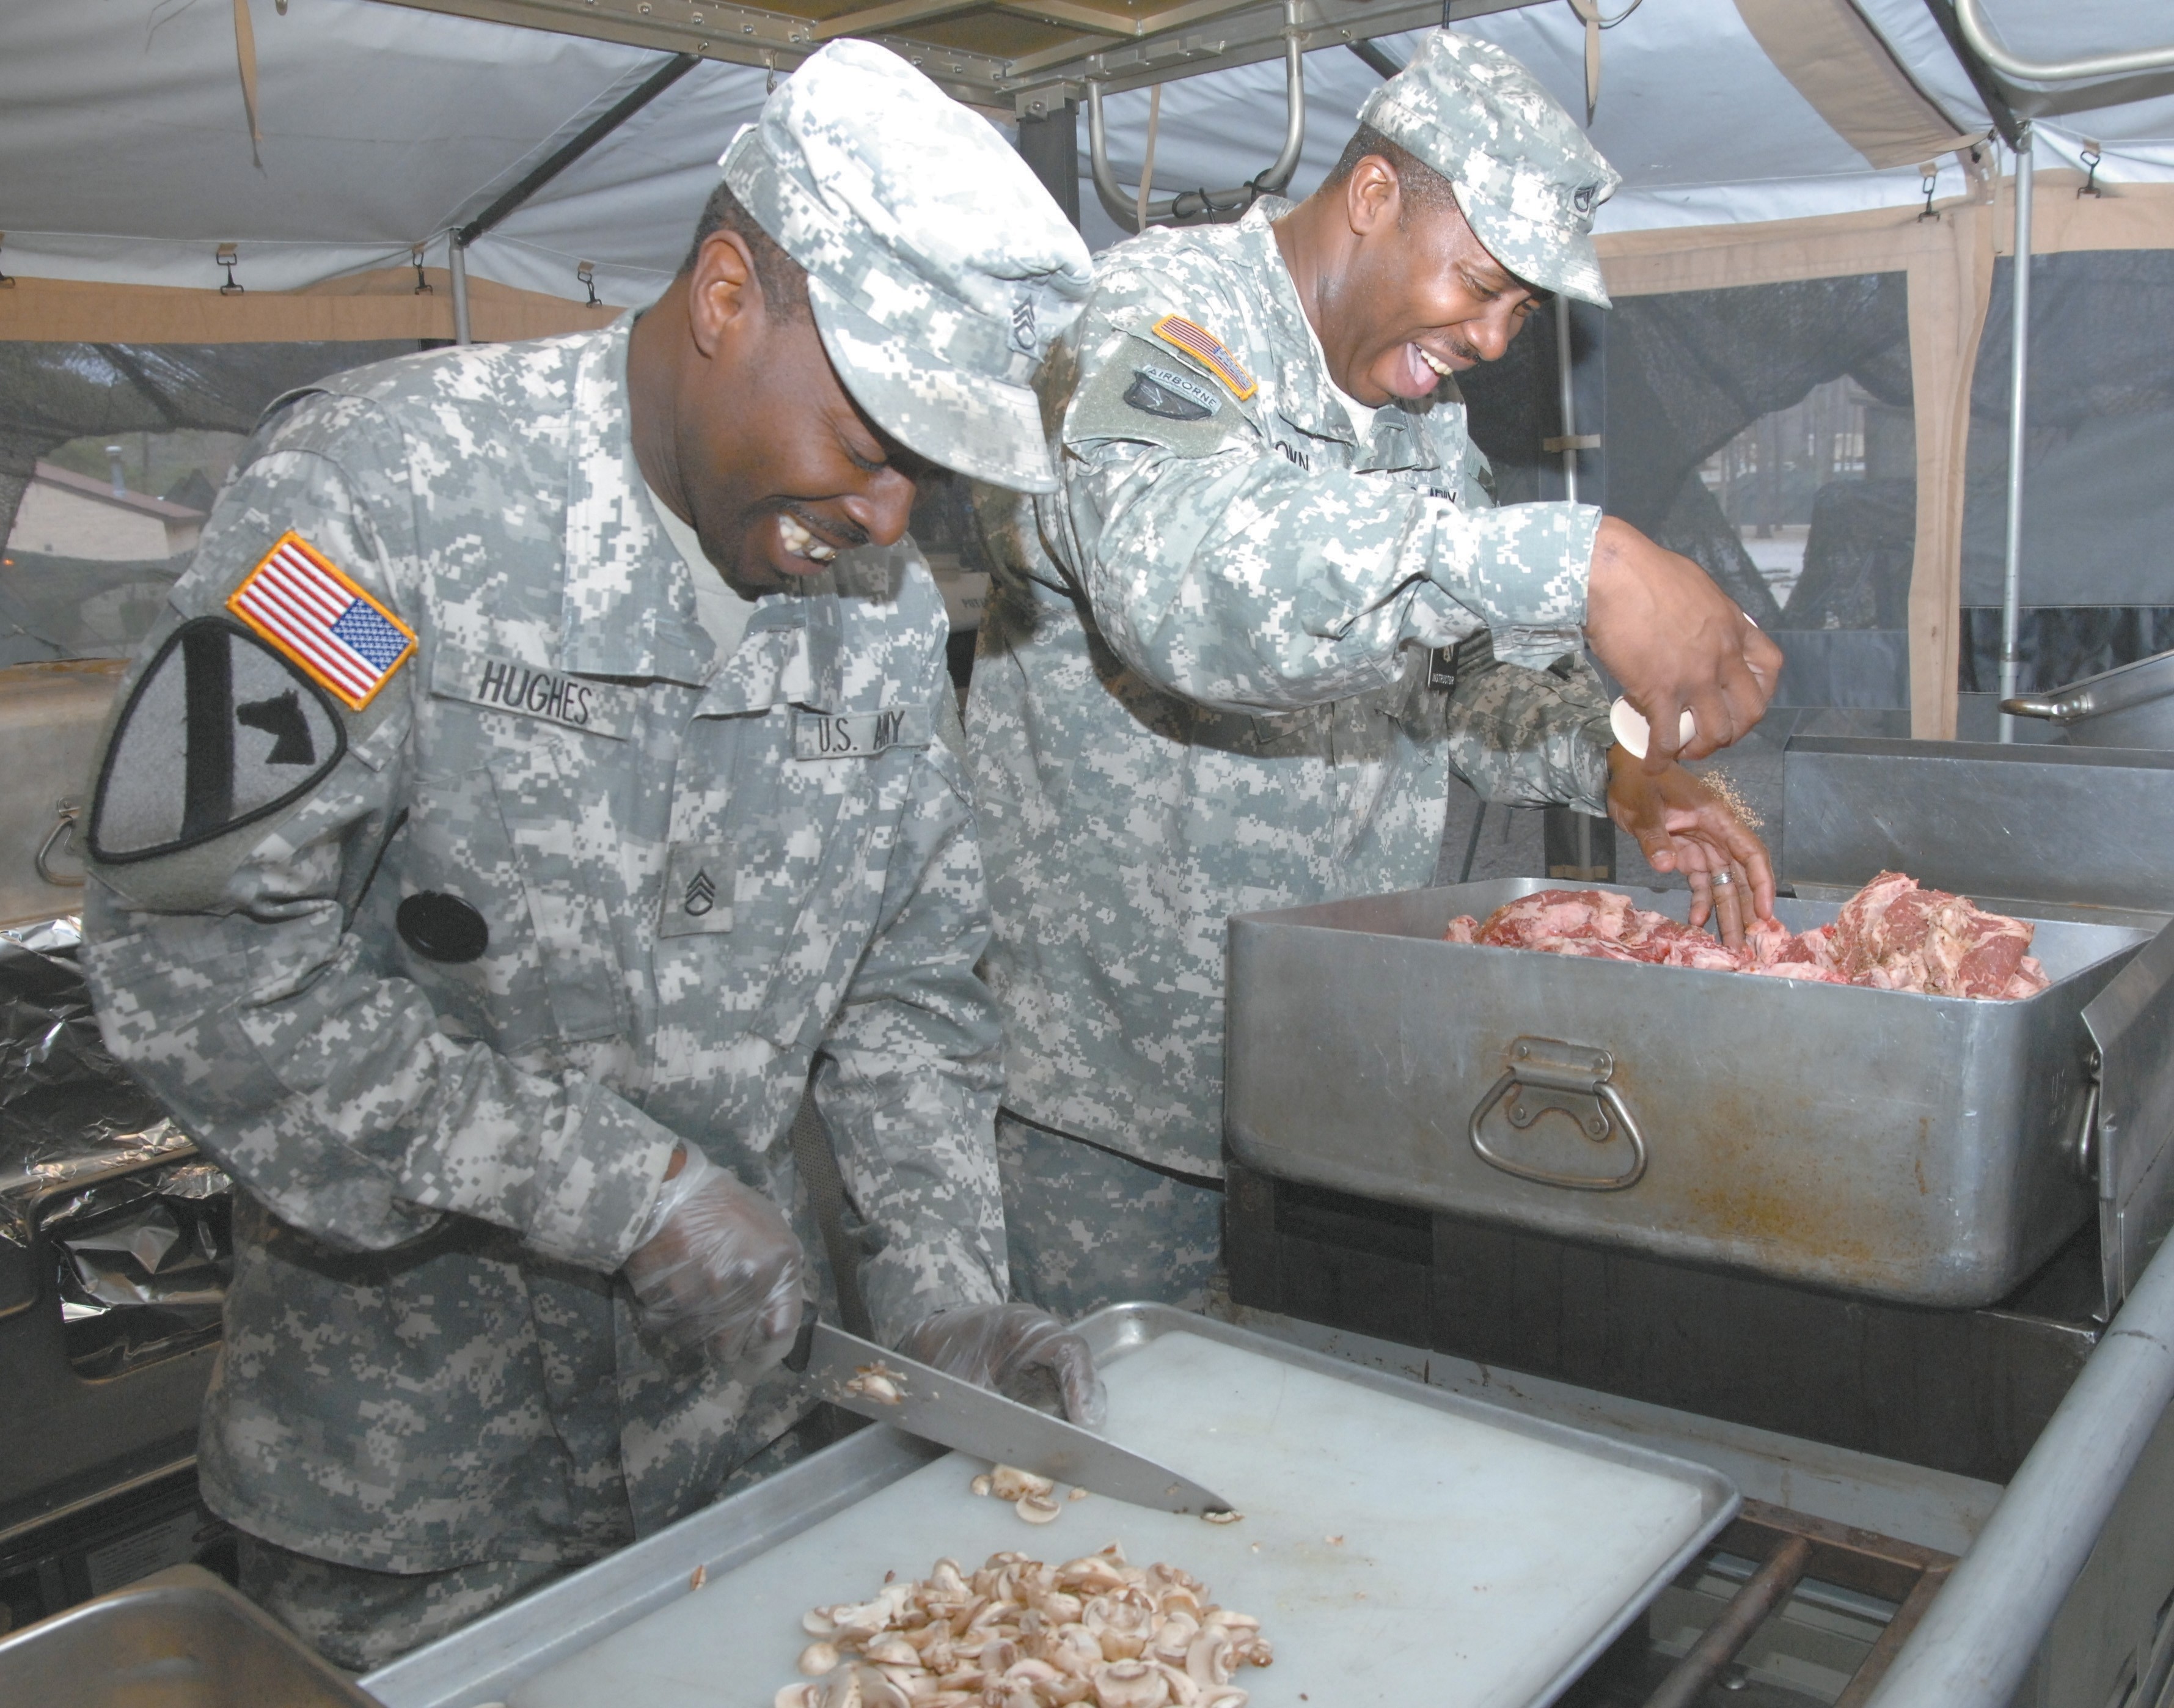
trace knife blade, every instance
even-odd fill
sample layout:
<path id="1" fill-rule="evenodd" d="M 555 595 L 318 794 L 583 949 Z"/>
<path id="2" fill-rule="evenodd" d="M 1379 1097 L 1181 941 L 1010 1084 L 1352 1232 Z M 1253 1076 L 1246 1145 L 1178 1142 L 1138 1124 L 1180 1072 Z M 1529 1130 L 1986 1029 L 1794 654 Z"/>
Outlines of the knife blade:
<path id="1" fill-rule="evenodd" d="M 809 1314 L 785 1366 L 803 1375 L 822 1397 L 848 1410 L 948 1447 L 1133 1504 L 1180 1514 L 1229 1511 L 1230 1503 L 1183 1474 L 1074 1424 L 821 1322 Z"/>

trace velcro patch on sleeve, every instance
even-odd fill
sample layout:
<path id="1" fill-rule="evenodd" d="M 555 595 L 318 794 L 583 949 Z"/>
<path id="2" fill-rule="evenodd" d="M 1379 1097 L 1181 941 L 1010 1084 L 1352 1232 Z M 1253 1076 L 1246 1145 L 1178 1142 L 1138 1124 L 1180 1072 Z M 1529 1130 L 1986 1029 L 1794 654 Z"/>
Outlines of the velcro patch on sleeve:
<path id="1" fill-rule="evenodd" d="M 227 609 L 350 710 L 360 712 L 417 650 L 414 633 L 294 531 L 283 535 L 227 600 Z"/>
<path id="2" fill-rule="evenodd" d="M 332 700 L 300 668 L 263 640 L 222 618 L 207 617 L 184 622 L 164 643 L 133 687 L 109 741 L 95 787 L 89 842 L 94 859 L 116 866 L 193 848 L 297 803 L 326 778 L 347 749 L 345 727 Z"/>
<path id="3" fill-rule="evenodd" d="M 1240 402 L 1248 401 L 1257 389 L 1257 382 L 1244 365 L 1217 338 L 1193 322 L 1176 316 L 1165 316 L 1150 328 L 1155 336 L 1198 360 L 1225 385 Z"/>

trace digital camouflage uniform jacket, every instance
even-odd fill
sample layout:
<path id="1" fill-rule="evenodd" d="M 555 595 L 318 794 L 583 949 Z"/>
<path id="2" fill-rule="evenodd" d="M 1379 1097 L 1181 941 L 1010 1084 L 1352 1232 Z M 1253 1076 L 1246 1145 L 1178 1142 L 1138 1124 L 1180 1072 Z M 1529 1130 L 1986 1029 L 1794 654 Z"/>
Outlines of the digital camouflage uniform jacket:
<path id="1" fill-rule="evenodd" d="M 1101 257 L 1090 303 L 1044 370 L 1045 411 L 1057 435 L 1061 492 L 1036 500 L 977 495 L 998 572 L 974 674 L 967 727 L 997 933 L 984 965 L 1007 1024 L 1007 1106 L 1035 1121 L 1169 1169 L 1219 1176 L 1225 917 L 1430 882 L 1452 767 L 1490 800 L 1604 810 L 1606 701 L 1580 659 L 1568 680 L 1533 668 L 1577 653 L 1598 511 L 1560 503 L 1494 510 L 1457 398 L 1382 408 L 1363 446 L 1332 388 L 1269 224 L 1276 203 L 1231 226 L 1154 230 Z M 1429 651 L 1485 632 L 1501 665 L 1464 673 L 1452 695 L 1429 688 Z"/>
<path id="2" fill-rule="evenodd" d="M 823 578 L 759 602 L 743 645 L 722 664 L 696 620 L 690 573 L 657 523 L 630 447 L 625 323 L 591 335 L 411 358 L 337 377 L 268 417 L 146 656 L 182 620 L 211 613 L 289 529 L 413 629 L 420 648 L 346 729 L 344 756 L 284 812 L 181 854 L 95 868 L 86 958 L 107 1042 L 241 1185 L 225 1345 L 202 1429 L 203 1485 L 212 1506 L 256 1535 L 347 1565 L 414 1572 L 484 1559 L 577 1560 L 646 1532 L 713 1497 L 726 1475 L 805 1410 L 798 1380 L 663 1365 L 637 1339 L 619 1267 L 643 1223 L 673 1144 L 684 1139 L 787 1208 L 814 1264 L 823 1255 L 787 1133 L 811 1066 L 868 1254 L 859 1278 L 879 1333 L 891 1338 L 938 1307 L 1003 1297 L 1003 1234 L 991 1140 L 1000 1040 L 988 993 L 971 972 L 988 927 L 960 764 L 931 733 L 945 680 L 944 606 L 913 548 L 853 554 Z M 474 959 L 426 959 L 395 927 L 397 905 L 423 892 L 457 898 L 482 915 L 489 944 Z M 263 703 L 238 704 L 230 753 L 259 760 Z"/>

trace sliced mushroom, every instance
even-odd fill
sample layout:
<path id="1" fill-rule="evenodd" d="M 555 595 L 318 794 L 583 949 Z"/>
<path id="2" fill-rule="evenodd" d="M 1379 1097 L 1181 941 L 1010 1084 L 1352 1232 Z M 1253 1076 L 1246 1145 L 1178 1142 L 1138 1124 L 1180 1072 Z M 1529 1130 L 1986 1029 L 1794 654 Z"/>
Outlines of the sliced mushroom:
<path id="1" fill-rule="evenodd" d="M 822 1708 L 825 1688 L 819 1684 L 791 1684 L 781 1688 L 773 1698 L 772 1708 Z"/>
<path id="2" fill-rule="evenodd" d="M 851 1666 L 843 1666 L 833 1673 L 825 1684 L 823 1695 L 820 1700 L 821 1708 L 864 1708 L 858 1676 Z"/>
<path id="3" fill-rule="evenodd" d="M 1013 1502 L 1030 1493 L 1046 1497 L 1055 1487 L 1053 1480 L 1014 1467 L 999 1464 L 994 1467 L 991 1474 L 992 1492 L 999 1499 Z"/>
<path id="4" fill-rule="evenodd" d="M 1189 1650 L 1200 1629 L 1195 1619 L 1182 1613 L 1168 1615 L 1159 1619 L 1145 1653 L 1147 1657 L 1182 1668 Z"/>
<path id="5" fill-rule="evenodd" d="M 1204 1512 L 1201 1515 L 1207 1522 L 1219 1525 L 1227 1525 L 1242 1522 L 1243 1515 L 1234 1511 L 1225 1510 L 1212 1510 Z"/>
<path id="6" fill-rule="evenodd" d="M 1095 1554 L 1068 1561 L 1058 1568 L 1057 1582 L 1061 1586 L 1087 1597 L 1123 1588 L 1125 1581 L 1113 1562 L 1104 1555 Z"/>
<path id="7" fill-rule="evenodd" d="M 879 1669 L 864 1667 L 857 1670 L 856 1681 L 861 1691 L 860 1708 L 914 1708 L 913 1699 L 908 1690 Z"/>
<path id="8" fill-rule="evenodd" d="M 865 1646 L 863 1651 L 865 1659 L 872 1664 L 919 1667 L 922 1664 L 920 1654 L 900 1635 L 886 1635 Z"/>
<path id="9" fill-rule="evenodd" d="M 1094 1673 L 1093 1684 L 1099 1708 L 1164 1708 L 1169 1700 L 1168 1682 L 1154 1663 L 1133 1660 L 1121 1660 L 1107 1662 Z"/>
<path id="10" fill-rule="evenodd" d="M 1189 1647 L 1185 1660 L 1185 1670 L 1201 1686 L 1229 1684 L 1238 1662 L 1232 1640 L 1225 1629 L 1213 1628 L 1202 1630 Z"/>
<path id="11" fill-rule="evenodd" d="M 936 1561 L 927 1581 L 929 1588 L 944 1597 L 964 1597 L 970 1594 L 970 1589 L 958 1560 L 945 1556 Z"/>
<path id="12" fill-rule="evenodd" d="M 1152 1627 L 1152 1611 L 1122 1594 L 1099 1596 L 1090 1601 L 1083 1610 L 1082 1623 L 1095 1634 L 1107 1662 L 1129 1661 L 1137 1658 L 1144 1650 Z"/>
<path id="13" fill-rule="evenodd" d="M 982 1473 L 973 1478 L 970 1484 L 970 1492 L 976 1497 L 988 1497 L 992 1492 L 992 1477 L 987 1473 Z"/>
<path id="14" fill-rule="evenodd" d="M 840 1651 L 835 1644 L 827 1640 L 819 1640 L 805 1647 L 798 1658 L 797 1669 L 806 1677 L 819 1678 L 834 1671 L 840 1663 Z"/>
<path id="15" fill-rule="evenodd" d="M 1039 1525 L 1052 1522 L 1061 1515 L 1062 1507 L 1047 1494 L 1029 1492 L 1019 1496 L 1014 1502 L 1014 1509 L 1019 1517 L 1030 1523 Z"/>

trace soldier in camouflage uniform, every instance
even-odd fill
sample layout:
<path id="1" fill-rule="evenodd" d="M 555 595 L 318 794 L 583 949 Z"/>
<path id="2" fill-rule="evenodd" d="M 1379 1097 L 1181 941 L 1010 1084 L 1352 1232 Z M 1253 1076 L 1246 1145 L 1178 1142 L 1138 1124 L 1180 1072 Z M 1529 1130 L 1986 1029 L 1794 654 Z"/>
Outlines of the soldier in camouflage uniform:
<path id="1" fill-rule="evenodd" d="M 85 957 L 106 1040 L 237 1181 L 235 1273 L 200 1444 L 204 1498 L 244 1532 L 244 1585 L 343 1666 L 368 1667 L 706 1502 L 794 1427 L 813 1402 L 778 1360 L 825 1274 L 787 1132 L 811 1073 L 865 1257 L 858 1283 L 879 1337 L 981 1381 L 1054 1381 L 1071 1413 L 1092 1419 L 1098 1391 L 1084 1342 L 1006 1294 L 992 1128 L 1001 1036 L 976 964 L 988 924 L 961 763 L 937 736 L 949 716 L 943 602 L 904 530 L 917 472 L 938 464 L 1017 488 L 1052 485 L 1028 378 L 1087 290 L 1085 248 L 1001 138 L 892 54 L 851 41 L 817 53 L 733 144 L 687 267 L 653 309 L 590 335 L 430 354 L 344 375 L 273 405 L 127 687 L 95 788 Z"/>
<path id="2" fill-rule="evenodd" d="M 1756 721 L 1779 657 L 1692 564 L 1577 504 L 1493 508 L 1450 370 L 1501 354 L 1539 289 L 1607 303 L 1588 229 L 1618 177 L 1524 70 L 1491 46 L 1441 31 L 1364 108 L 1360 132 L 1330 181 L 1301 207 L 1262 205 L 1236 225 L 1149 232 L 1101 257 L 1094 297 L 1042 378 L 1061 489 L 1032 500 L 985 492 L 979 501 L 1001 573 L 982 632 L 967 725 L 998 933 L 984 965 L 1008 1024 L 1007 1089 L 998 1128 L 1014 1292 L 1064 1314 L 1134 1296 L 1200 1305 L 1219 1252 L 1224 954 L 1227 915 L 1429 883 L 1452 768 L 1491 800 L 1606 812 L 1612 786 L 1609 705 L 1580 650 L 1586 636 L 1662 730 L 1691 704 L 1707 750 Z M 1656 741 L 1652 775 L 1616 752 L 1614 805 L 1659 868 L 1684 868 L 1705 905 L 1709 871 L 1771 900 L 1762 850 Z"/>

